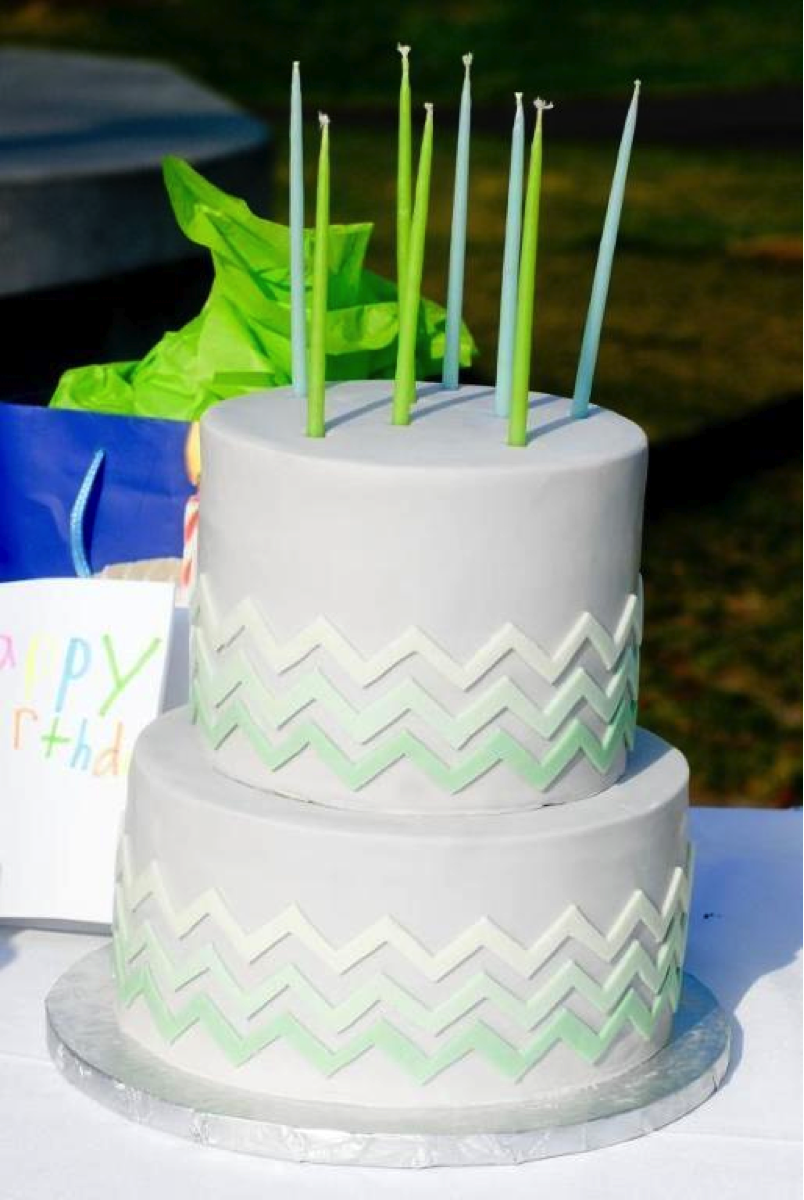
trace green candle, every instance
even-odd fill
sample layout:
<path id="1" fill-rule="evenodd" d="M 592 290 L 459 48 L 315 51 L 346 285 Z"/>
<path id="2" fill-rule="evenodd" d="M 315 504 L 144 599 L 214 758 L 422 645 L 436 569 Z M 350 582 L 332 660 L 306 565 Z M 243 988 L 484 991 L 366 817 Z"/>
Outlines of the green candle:
<path id="1" fill-rule="evenodd" d="M 319 114 L 321 136 L 317 180 L 316 213 L 312 292 L 310 352 L 307 404 L 307 436 L 318 438 L 325 436 L 326 331 L 328 271 L 329 209 L 329 118 L 324 114 Z"/>
<path id="2" fill-rule="evenodd" d="M 514 357 L 508 440 L 511 446 L 524 447 L 527 443 L 527 430 L 534 302 L 542 164 L 542 113 L 553 106 L 537 98 L 535 105 L 537 116 L 531 149 L 522 236 L 517 298 Z"/>
<path id="3" fill-rule="evenodd" d="M 416 338 L 429 199 L 433 138 L 433 105 L 425 104 L 426 116 L 420 152 L 416 183 L 414 209 L 411 223 L 409 251 L 405 274 L 405 289 L 400 301 L 398 352 L 396 369 L 392 419 L 394 425 L 407 425 L 410 421 L 410 409 L 416 397 L 415 360 Z"/>
<path id="4" fill-rule="evenodd" d="M 398 295 L 400 304 L 404 289 L 404 279 L 409 247 L 412 199 L 412 140 L 411 117 L 411 94 L 409 76 L 409 57 L 410 47 L 400 44 L 397 48 L 401 56 L 401 78 L 399 102 L 397 185 L 397 225 L 396 242 Z"/>

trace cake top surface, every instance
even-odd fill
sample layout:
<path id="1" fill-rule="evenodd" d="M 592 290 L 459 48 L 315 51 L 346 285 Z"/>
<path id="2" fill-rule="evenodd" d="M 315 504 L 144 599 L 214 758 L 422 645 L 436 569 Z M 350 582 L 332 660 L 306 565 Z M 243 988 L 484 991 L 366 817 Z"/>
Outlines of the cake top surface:
<path id="1" fill-rule="evenodd" d="M 572 419 L 567 398 L 531 394 L 529 445 L 518 449 L 507 445 L 507 421 L 494 413 L 494 388 L 467 384 L 451 392 L 437 383 L 420 383 L 410 425 L 403 427 L 391 424 L 393 381 L 362 381 L 328 384 L 326 436 L 322 438 L 305 437 L 306 399 L 296 397 L 289 387 L 259 392 L 232 399 L 210 410 L 203 419 L 203 427 L 217 435 L 249 445 L 259 444 L 304 459 L 387 467 L 424 468 L 563 469 L 640 454 L 645 450 L 646 436 L 639 426 L 614 412 L 593 406 L 585 419 Z"/>

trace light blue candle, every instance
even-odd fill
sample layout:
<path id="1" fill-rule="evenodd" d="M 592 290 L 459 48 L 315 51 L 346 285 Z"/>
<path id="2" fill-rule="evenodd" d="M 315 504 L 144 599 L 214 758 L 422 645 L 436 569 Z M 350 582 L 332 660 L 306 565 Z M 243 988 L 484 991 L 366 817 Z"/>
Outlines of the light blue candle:
<path id="1" fill-rule="evenodd" d="M 571 413 L 573 417 L 587 417 L 609 285 L 636 120 L 640 82 L 636 80 L 633 95 L 624 126 L 603 229 L 577 371 Z"/>
<path id="2" fill-rule="evenodd" d="M 445 388 L 455 389 L 459 386 L 460 346 L 466 243 L 471 114 L 471 93 L 470 70 L 473 56 L 467 53 L 462 59 L 465 69 L 460 108 L 455 171 L 449 266 L 445 344 L 442 381 Z"/>
<path id="3" fill-rule="evenodd" d="M 292 73 L 290 126 L 290 149 L 289 180 L 291 292 L 291 328 L 292 382 L 295 395 L 303 397 L 306 393 L 306 329 L 304 250 L 304 188 L 303 165 L 302 110 L 299 62 L 293 62 Z"/>
<path id="4" fill-rule="evenodd" d="M 516 93 L 516 111 L 512 134 L 504 249 L 502 272 L 495 396 L 495 409 L 498 416 L 507 417 L 510 411 L 516 319 L 519 259 L 520 252 L 524 163 L 524 119 L 522 107 L 522 93 Z"/>

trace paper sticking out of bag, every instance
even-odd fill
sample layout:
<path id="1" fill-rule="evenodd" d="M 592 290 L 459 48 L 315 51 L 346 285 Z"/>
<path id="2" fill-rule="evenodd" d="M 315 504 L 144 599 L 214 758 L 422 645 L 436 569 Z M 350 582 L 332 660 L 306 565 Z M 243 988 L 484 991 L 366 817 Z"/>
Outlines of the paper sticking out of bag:
<path id="1" fill-rule="evenodd" d="M 168 333 L 140 362 L 121 362 L 70 369 L 62 376 L 50 404 L 55 407 L 188 421 L 197 419 L 211 404 L 247 392 L 291 383 L 290 247 L 288 227 L 255 216 L 244 202 L 219 190 L 181 159 L 167 158 L 163 174 L 177 222 L 188 239 L 210 250 L 216 277 L 201 313 L 180 330 Z M 370 224 L 332 225 L 329 237 L 330 264 L 327 327 L 327 379 L 393 378 L 398 330 L 397 285 L 366 269 L 364 263 L 372 228 Z M 420 307 L 416 354 L 419 379 L 437 373 L 443 357 L 446 315 L 442 307 L 424 298 Z M 308 288 L 312 281 L 314 231 L 305 231 L 305 271 Z M 469 365 L 476 346 L 465 325 L 461 337 L 461 364 Z"/>

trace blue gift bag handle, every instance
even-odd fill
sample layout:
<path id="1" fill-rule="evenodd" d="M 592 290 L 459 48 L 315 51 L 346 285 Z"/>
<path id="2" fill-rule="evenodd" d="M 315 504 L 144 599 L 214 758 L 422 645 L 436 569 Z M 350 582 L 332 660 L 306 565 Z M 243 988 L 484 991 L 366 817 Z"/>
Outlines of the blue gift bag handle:
<path id="1" fill-rule="evenodd" d="M 105 458 L 105 450 L 99 449 L 95 453 L 82 482 L 72 507 L 70 515 L 70 550 L 75 573 L 79 577 L 85 578 L 91 576 L 92 572 L 87 553 L 87 532 L 85 527 L 87 510 L 100 470 Z"/>

